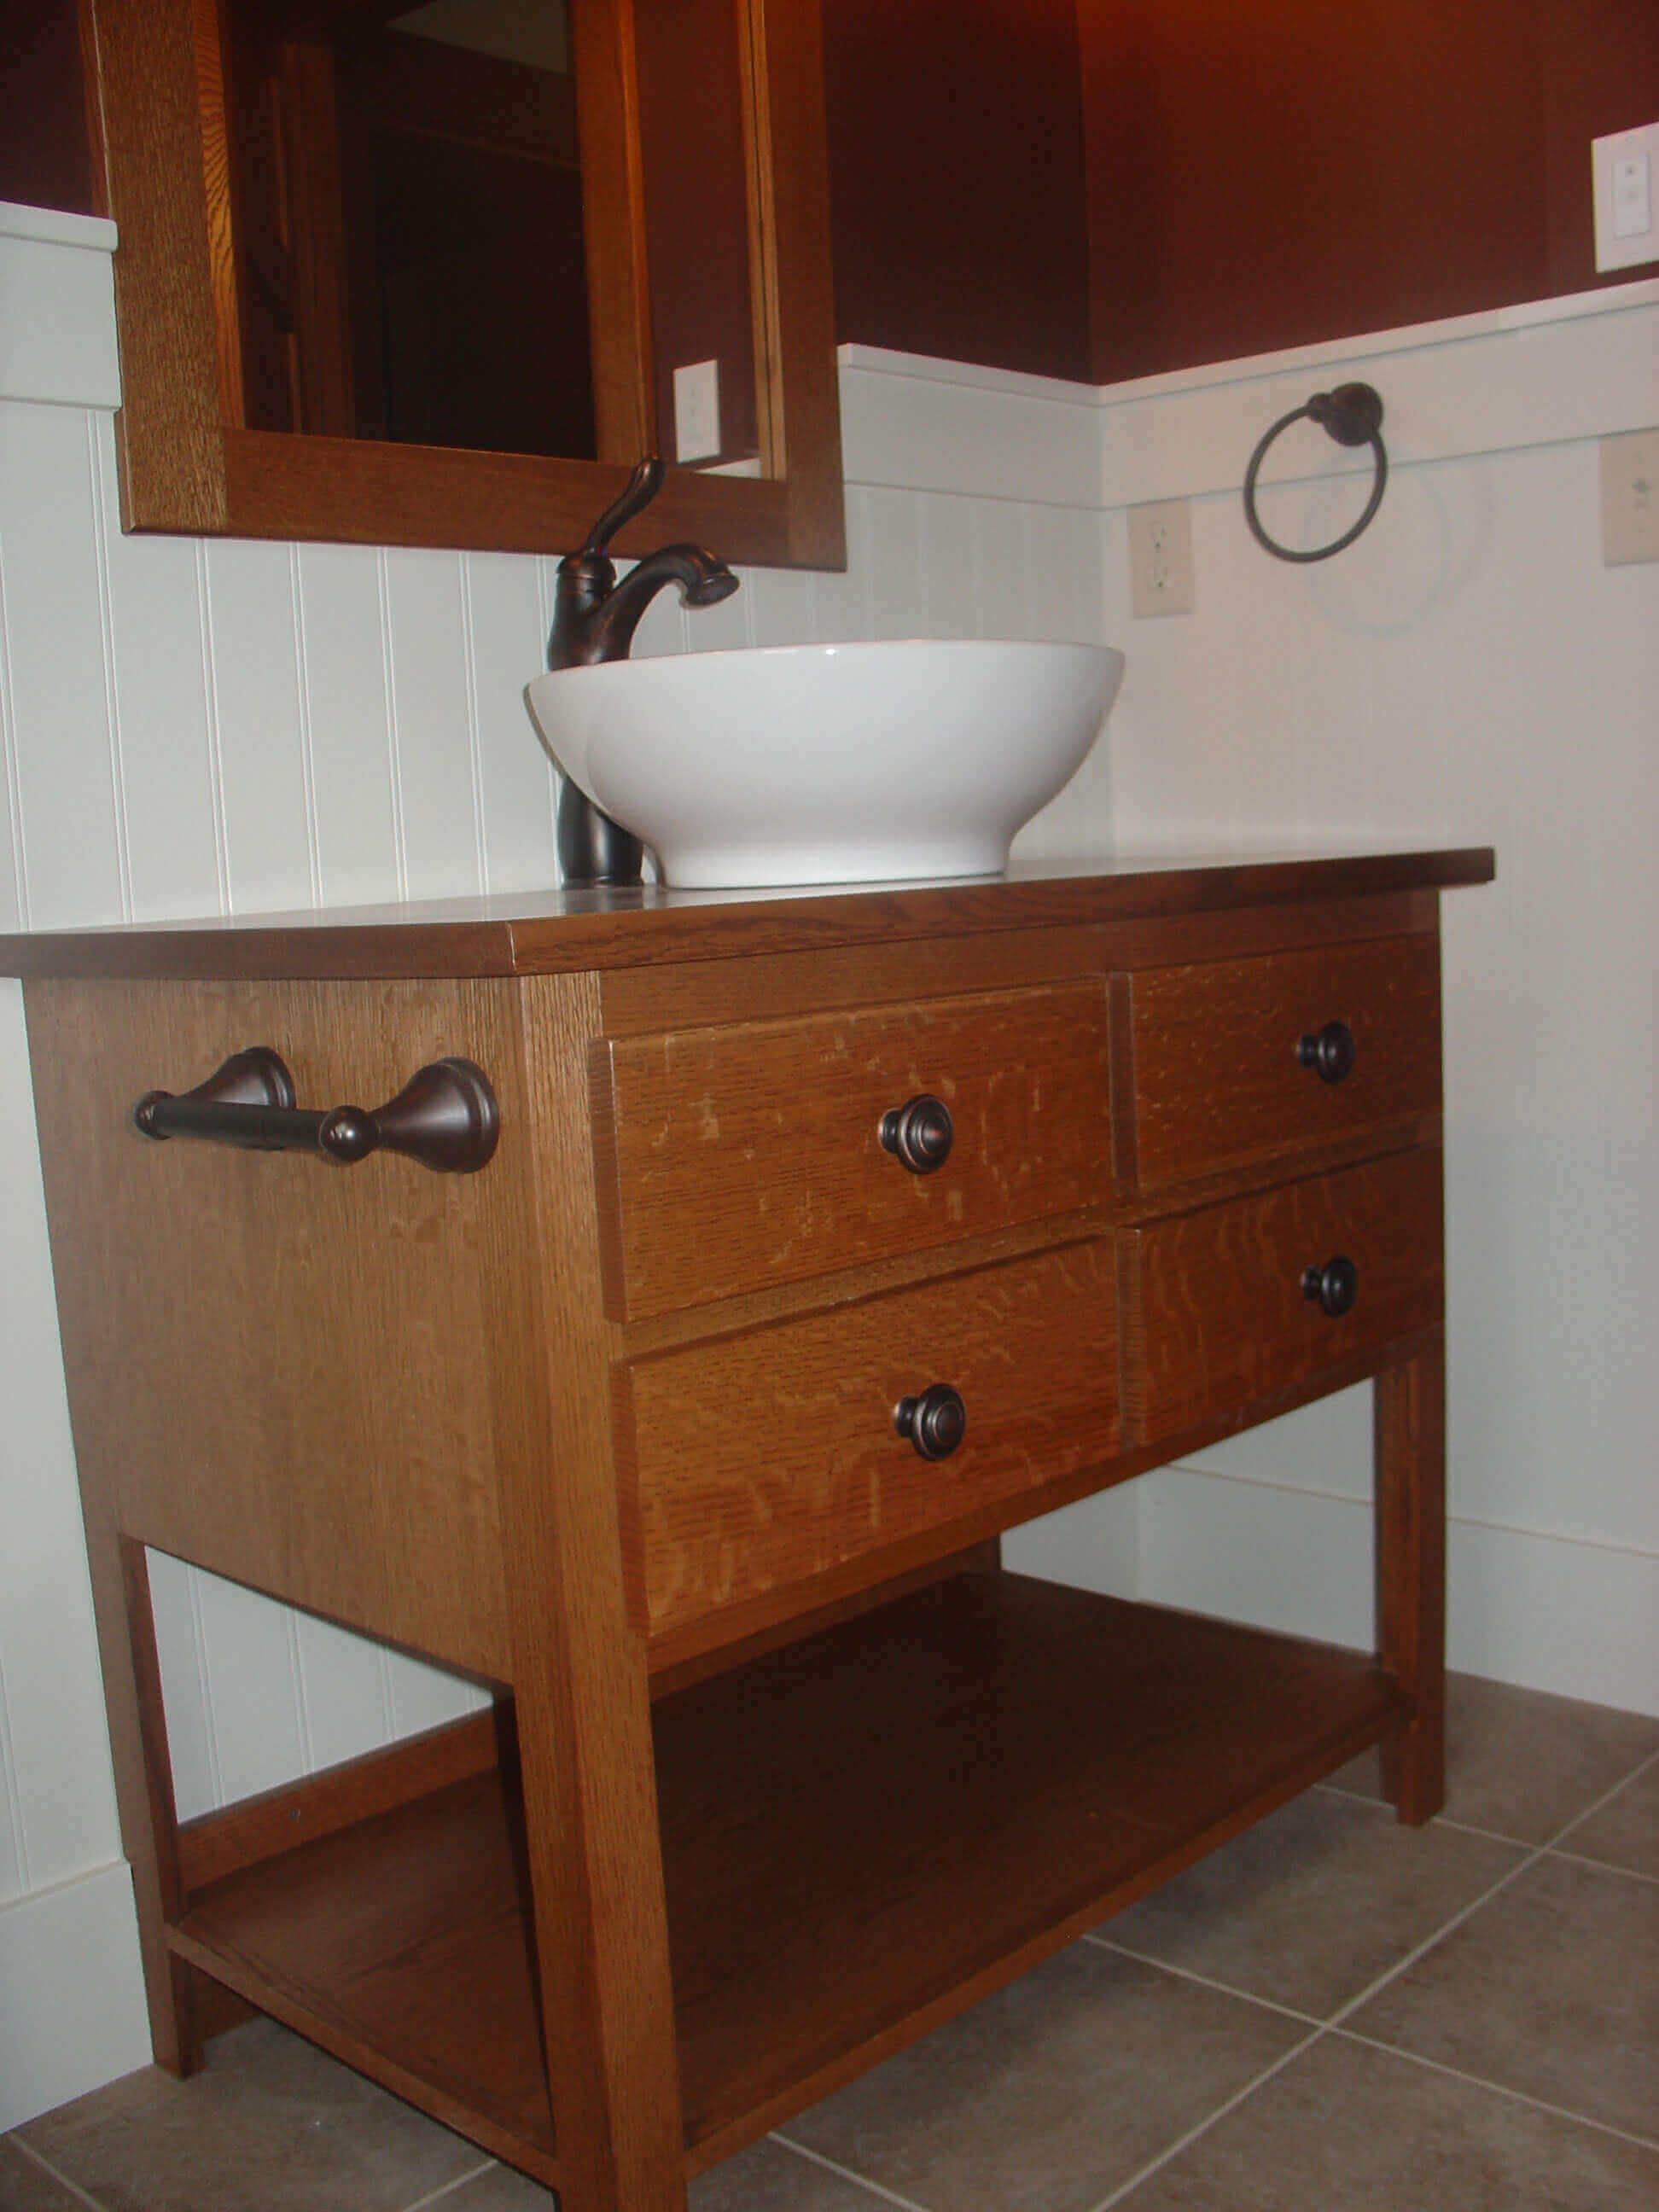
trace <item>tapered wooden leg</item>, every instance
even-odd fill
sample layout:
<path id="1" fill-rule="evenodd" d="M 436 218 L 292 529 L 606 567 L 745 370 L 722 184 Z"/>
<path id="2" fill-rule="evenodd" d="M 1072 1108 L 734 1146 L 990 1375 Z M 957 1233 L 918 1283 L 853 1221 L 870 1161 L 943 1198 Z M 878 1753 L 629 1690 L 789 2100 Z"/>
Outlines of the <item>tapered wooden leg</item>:
<path id="1" fill-rule="evenodd" d="M 586 1142 L 586 1046 L 600 1027 L 595 979 L 554 977 L 532 987 L 523 1040 L 525 1098 L 502 1097 L 503 1142 L 489 1172 L 491 1232 L 503 1242 L 485 1263 L 495 1288 L 492 1364 L 495 1447 L 514 1650 L 515 1705 L 549 2082 L 559 2165 L 561 2212 L 685 2212 L 685 2160 L 647 1667 L 635 1553 L 625 1539 L 608 1419 L 611 1344 L 602 1317 L 592 1158 Z M 508 1105 L 519 1127 L 539 1131 L 535 1150 L 513 1142 Z M 526 1250 L 547 1255 L 544 1269 L 524 1267 Z"/>
<path id="2" fill-rule="evenodd" d="M 177 1821 L 144 1547 L 119 1534 L 91 1494 L 87 1498 L 87 1531 L 123 1845 L 132 1871 L 154 2055 L 156 2063 L 181 2077 L 196 2071 L 203 2062 L 191 1973 L 166 1947 L 165 1923 L 181 1911 L 177 1845 Z"/>
<path id="3" fill-rule="evenodd" d="M 1376 1622 L 1379 1655 L 1414 1701 L 1414 1715 L 1382 1745 L 1384 1788 L 1402 1821 L 1420 1825 L 1439 1810 L 1443 1801 L 1443 1702 L 1445 1583 L 1445 1404 L 1443 1338 L 1438 1334 L 1407 1362 L 1377 1376 L 1375 1389 L 1375 1458 Z"/>

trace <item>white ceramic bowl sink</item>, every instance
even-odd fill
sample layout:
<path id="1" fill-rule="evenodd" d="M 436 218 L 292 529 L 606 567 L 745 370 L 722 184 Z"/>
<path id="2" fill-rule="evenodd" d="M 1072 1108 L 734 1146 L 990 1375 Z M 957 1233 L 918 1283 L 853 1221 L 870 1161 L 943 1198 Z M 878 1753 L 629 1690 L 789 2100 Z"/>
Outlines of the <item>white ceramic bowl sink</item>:
<path id="1" fill-rule="evenodd" d="M 922 641 L 787 647 L 690 654 L 547 672 L 527 686 L 528 705 L 550 752 L 584 793 L 655 850 L 665 882 L 690 888 L 996 875 L 1005 868 L 1013 833 L 1063 787 L 1089 751 L 1117 692 L 1124 657 L 1109 647 L 970 641 Z"/>

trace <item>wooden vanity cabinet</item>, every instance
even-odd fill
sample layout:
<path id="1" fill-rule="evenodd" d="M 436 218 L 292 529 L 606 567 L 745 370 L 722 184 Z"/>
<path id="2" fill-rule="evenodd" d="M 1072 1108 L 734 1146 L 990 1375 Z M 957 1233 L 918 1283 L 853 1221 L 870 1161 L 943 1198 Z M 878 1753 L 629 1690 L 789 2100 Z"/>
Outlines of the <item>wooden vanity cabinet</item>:
<path id="1" fill-rule="evenodd" d="M 1491 877 L 1491 854 L 1462 852 L 726 899 L 661 893 L 3 940 L 0 969 L 23 975 L 60 1312 L 126 1846 L 134 1867 L 157 2057 L 186 2073 L 234 1991 L 559 2191 L 568 2212 L 680 2212 L 689 2177 L 1012 1977 L 1376 1741 L 1402 1818 L 1423 1821 L 1440 1802 L 1443 1432 L 1437 892 Z M 1376 1384 L 1376 1651 L 1343 1651 L 1031 1580 L 1000 1566 L 999 1531 L 1368 1375 Z M 181 1826 L 175 1819 L 145 1564 L 151 1546 L 471 1674 L 495 1692 L 489 1714 Z M 303 1107 L 390 1099 L 417 1066 L 456 1054 L 485 1070 L 499 1104 L 499 1144 L 477 1172 L 445 1175 L 383 1152 L 356 1165 L 137 1133 L 131 1109 L 149 1091 L 185 1091 L 250 1044 L 279 1051 Z"/>

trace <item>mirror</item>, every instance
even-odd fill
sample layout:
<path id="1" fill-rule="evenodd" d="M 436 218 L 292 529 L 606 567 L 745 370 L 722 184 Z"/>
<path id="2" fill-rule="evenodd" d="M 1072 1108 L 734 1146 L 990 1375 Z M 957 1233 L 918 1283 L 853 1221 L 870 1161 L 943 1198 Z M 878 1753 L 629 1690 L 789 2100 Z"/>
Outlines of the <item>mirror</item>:
<path id="1" fill-rule="evenodd" d="M 678 467 L 621 553 L 680 536 L 706 539 L 726 561 L 833 568 L 845 565 L 817 0 L 568 0 L 568 33 L 555 0 L 93 0 L 106 205 L 121 234 L 115 264 L 125 401 L 117 428 L 128 528 L 552 552 L 572 548 L 646 451 L 673 449 L 673 368 L 717 362 L 722 434 L 714 472 Z"/>

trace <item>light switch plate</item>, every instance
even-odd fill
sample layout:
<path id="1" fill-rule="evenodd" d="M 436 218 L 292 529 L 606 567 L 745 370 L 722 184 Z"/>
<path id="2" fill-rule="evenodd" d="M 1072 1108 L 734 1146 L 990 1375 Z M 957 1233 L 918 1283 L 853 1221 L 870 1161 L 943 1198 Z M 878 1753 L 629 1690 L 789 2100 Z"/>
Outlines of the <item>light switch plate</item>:
<path id="1" fill-rule="evenodd" d="M 676 431 L 676 458 L 682 464 L 717 457 L 720 450 L 719 382 L 718 361 L 713 360 L 675 368 L 673 374 L 673 392 Z"/>
<path id="2" fill-rule="evenodd" d="M 1127 511 L 1133 613 L 1137 617 L 1193 613 L 1195 602 L 1190 501 L 1178 499 L 1133 506 Z"/>
<path id="3" fill-rule="evenodd" d="M 1591 143 L 1596 269 L 1599 272 L 1659 262 L 1659 122 L 1597 138 Z"/>
<path id="4" fill-rule="evenodd" d="M 1600 441 L 1603 561 L 1606 566 L 1659 560 L 1659 428 L 1601 438 Z"/>

